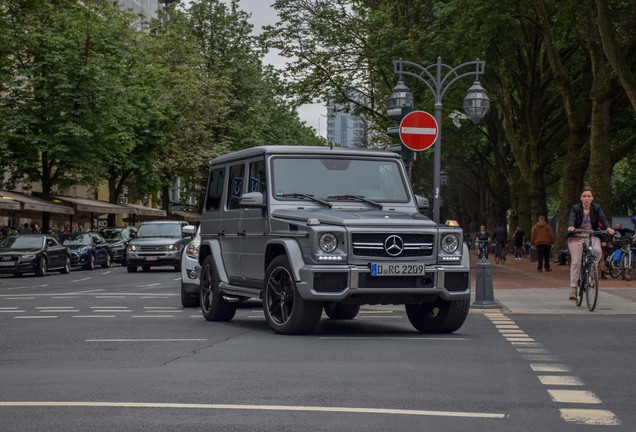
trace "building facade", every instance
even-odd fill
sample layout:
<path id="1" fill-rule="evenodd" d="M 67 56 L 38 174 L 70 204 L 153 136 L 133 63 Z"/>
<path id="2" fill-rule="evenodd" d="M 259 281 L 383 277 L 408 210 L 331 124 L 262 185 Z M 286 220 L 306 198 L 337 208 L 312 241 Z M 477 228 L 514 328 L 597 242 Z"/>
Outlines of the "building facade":
<path id="1" fill-rule="evenodd" d="M 351 114 L 354 107 L 354 103 L 336 103 L 333 97 L 328 101 L 327 108 L 327 141 L 344 147 L 366 147 L 368 142 L 367 128 L 365 119 L 361 116 Z"/>

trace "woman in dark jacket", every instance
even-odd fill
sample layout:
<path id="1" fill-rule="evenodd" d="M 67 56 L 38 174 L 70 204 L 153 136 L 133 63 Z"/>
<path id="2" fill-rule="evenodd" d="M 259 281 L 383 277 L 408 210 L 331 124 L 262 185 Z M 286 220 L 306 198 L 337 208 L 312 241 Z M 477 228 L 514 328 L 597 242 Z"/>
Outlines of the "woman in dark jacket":
<path id="1" fill-rule="evenodd" d="M 570 253 L 571 260 L 570 277 L 570 300 L 576 300 L 576 289 L 580 272 L 582 253 L 587 240 L 587 236 L 572 233 L 575 229 L 592 230 L 607 230 L 611 234 L 615 234 L 599 204 L 592 204 L 593 198 L 592 192 L 590 187 L 584 187 L 580 196 L 581 203 L 573 205 L 570 209 L 568 220 L 568 246 Z M 600 241 L 597 237 L 593 237 L 593 250 L 598 262 L 602 260 L 602 253 Z"/>

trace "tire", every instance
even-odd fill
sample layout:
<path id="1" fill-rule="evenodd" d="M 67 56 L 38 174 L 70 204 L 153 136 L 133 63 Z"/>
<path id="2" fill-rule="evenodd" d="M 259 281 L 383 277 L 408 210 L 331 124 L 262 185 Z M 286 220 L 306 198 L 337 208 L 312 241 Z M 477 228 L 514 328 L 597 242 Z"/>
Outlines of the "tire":
<path id="1" fill-rule="evenodd" d="M 577 291 L 576 305 L 579 306 L 581 305 L 586 287 L 587 281 L 587 272 L 585 268 L 584 267 L 584 263 L 582 263 L 581 266 L 581 271 L 578 284 Z"/>
<path id="2" fill-rule="evenodd" d="M 182 307 L 187 308 L 192 308 L 197 307 L 200 305 L 200 301 L 199 296 L 193 295 L 190 294 L 185 291 L 183 281 L 181 284 L 181 301 Z"/>
<path id="3" fill-rule="evenodd" d="M 91 254 L 87 263 L 85 266 L 85 269 L 88 270 L 94 270 L 95 268 L 95 256 L 92 254 Z"/>
<path id="4" fill-rule="evenodd" d="M 36 276 L 41 277 L 42 277 L 46 276 L 47 272 L 47 261 L 45 257 L 41 257 L 38 264 L 38 268 L 36 270 Z"/>
<path id="5" fill-rule="evenodd" d="M 127 268 L 127 272 L 129 273 L 133 273 L 137 272 L 138 268 L 137 266 L 132 266 L 128 265 Z"/>
<path id="6" fill-rule="evenodd" d="M 337 320 L 347 320 L 354 319 L 360 311 L 360 305 L 345 305 L 332 302 L 327 302 L 324 306 L 324 310 L 326 314 L 330 319 Z"/>
<path id="7" fill-rule="evenodd" d="M 629 261 L 629 253 L 623 253 L 622 257 L 621 258 L 621 267 L 623 275 L 623 279 L 629 281 L 633 279 L 633 272 L 631 264 Z"/>
<path id="8" fill-rule="evenodd" d="M 323 307 L 321 302 L 313 302 L 302 299 L 298 291 L 287 256 L 281 255 L 273 259 L 267 269 L 263 291 L 263 309 L 266 320 L 273 331 L 279 334 L 294 335 L 311 333 L 320 320 Z"/>
<path id="9" fill-rule="evenodd" d="M 414 327 L 421 333 L 451 333 L 459 329 L 465 321 L 469 311 L 470 299 L 455 300 L 449 301 L 439 298 L 432 302 L 416 304 L 406 304 L 405 309 L 409 320 Z"/>
<path id="10" fill-rule="evenodd" d="M 594 311 L 597 303 L 598 295 L 598 267 L 597 263 L 593 263 L 592 267 L 588 275 L 587 287 L 586 294 L 586 298 L 587 306 L 589 311 Z"/>
<path id="11" fill-rule="evenodd" d="M 622 274 L 622 270 L 620 264 L 620 260 L 617 262 L 614 258 L 614 254 L 612 254 L 608 257 L 607 262 L 607 267 L 609 270 L 610 276 L 613 278 L 617 278 L 621 276 Z"/>
<path id="12" fill-rule="evenodd" d="M 59 271 L 63 274 L 68 274 L 70 273 L 71 263 L 71 259 L 68 255 L 66 258 L 65 264 L 61 270 Z"/>
<path id="13" fill-rule="evenodd" d="M 219 290 L 219 278 L 217 269 L 211 256 L 207 256 L 203 263 L 201 274 L 199 297 L 202 314 L 207 321 L 230 321 L 234 316 L 236 312 L 237 304 L 228 302 L 224 300 Z"/>
<path id="14" fill-rule="evenodd" d="M 107 254 L 106 262 L 102 264 L 102 268 L 110 268 L 112 262 L 110 254 Z"/>

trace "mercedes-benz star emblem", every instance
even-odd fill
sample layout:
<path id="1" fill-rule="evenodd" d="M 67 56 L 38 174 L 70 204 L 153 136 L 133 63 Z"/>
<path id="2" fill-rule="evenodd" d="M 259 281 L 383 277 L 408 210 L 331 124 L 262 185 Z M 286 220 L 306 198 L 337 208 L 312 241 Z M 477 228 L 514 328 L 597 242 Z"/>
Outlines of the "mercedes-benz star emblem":
<path id="1" fill-rule="evenodd" d="M 384 247 L 387 254 L 391 256 L 397 256 L 401 254 L 404 249 L 404 244 L 402 238 L 397 235 L 392 235 L 387 237 L 384 243 Z"/>

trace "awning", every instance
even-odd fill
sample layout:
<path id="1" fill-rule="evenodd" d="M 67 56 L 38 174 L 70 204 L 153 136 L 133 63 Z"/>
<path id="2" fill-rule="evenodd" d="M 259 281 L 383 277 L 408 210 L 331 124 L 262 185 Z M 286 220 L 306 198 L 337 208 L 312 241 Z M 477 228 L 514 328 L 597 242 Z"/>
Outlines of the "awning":
<path id="1" fill-rule="evenodd" d="M 129 213 L 141 216 L 164 217 L 168 216 L 165 210 L 153 208 L 135 204 L 124 204 L 129 209 Z"/>
<path id="2" fill-rule="evenodd" d="M 0 197 L 0 209 L 18 211 L 20 208 L 20 203 L 14 200 L 8 199 L 3 198 L 5 197 Z"/>
<path id="3" fill-rule="evenodd" d="M 104 214 L 124 214 L 131 213 L 131 209 L 121 206 L 102 201 L 83 198 L 74 198 L 63 196 L 54 196 L 53 199 L 69 203 L 72 205 L 76 212 L 82 212 Z"/>
<path id="4" fill-rule="evenodd" d="M 191 212 L 182 210 L 173 210 L 169 213 L 171 213 L 181 218 L 185 221 L 192 222 L 199 222 L 200 220 L 200 216 L 202 216 L 198 213 Z"/>
<path id="5" fill-rule="evenodd" d="M 5 199 L 8 198 L 19 203 L 20 209 L 15 211 L 22 212 L 45 212 L 59 214 L 75 215 L 73 208 L 53 203 L 45 200 L 15 192 L 4 191 L 0 191 L 0 195 Z"/>

